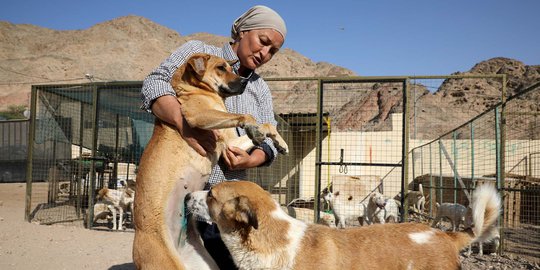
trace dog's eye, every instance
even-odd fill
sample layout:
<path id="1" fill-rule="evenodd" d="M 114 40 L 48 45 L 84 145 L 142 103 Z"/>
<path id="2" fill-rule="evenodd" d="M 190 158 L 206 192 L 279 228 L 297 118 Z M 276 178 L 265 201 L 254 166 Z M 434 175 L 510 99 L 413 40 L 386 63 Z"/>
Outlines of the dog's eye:
<path id="1" fill-rule="evenodd" d="M 227 72 L 226 66 L 225 65 L 221 65 L 217 67 L 220 71 Z"/>

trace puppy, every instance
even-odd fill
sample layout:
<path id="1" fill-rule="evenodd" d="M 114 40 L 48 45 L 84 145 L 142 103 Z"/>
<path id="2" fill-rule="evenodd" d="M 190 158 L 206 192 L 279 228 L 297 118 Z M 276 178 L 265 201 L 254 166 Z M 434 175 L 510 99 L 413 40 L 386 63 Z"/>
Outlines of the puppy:
<path id="1" fill-rule="evenodd" d="M 419 190 L 417 191 L 407 191 L 409 192 L 405 195 L 405 199 L 408 203 L 410 209 L 411 207 L 415 212 L 419 213 L 423 213 L 424 211 L 426 199 L 424 195 L 422 184 L 419 184 Z"/>
<path id="2" fill-rule="evenodd" d="M 357 219 L 361 226 L 368 223 L 367 216 L 367 207 L 365 203 L 358 203 L 353 200 L 349 200 L 349 198 L 342 198 L 339 191 L 333 192 L 324 192 L 324 199 L 329 205 L 333 212 L 338 228 L 344 228 L 347 226 L 351 226 Z"/>
<path id="3" fill-rule="evenodd" d="M 393 223 L 401 221 L 400 220 L 400 213 L 399 209 L 401 204 L 396 200 L 392 198 L 388 198 L 390 199 L 386 199 L 386 203 L 384 208 L 385 212 L 384 218 L 385 222 Z"/>
<path id="4" fill-rule="evenodd" d="M 369 199 L 367 205 L 367 215 L 369 222 L 368 221 L 369 224 L 378 223 L 384 224 L 385 222 L 385 211 L 386 201 L 382 193 L 377 192 L 373 192 L 369 197 Z"/>
<path id="5" fill-rule="evenodd" d="M 475 227 L 465 232 L 443 232 L 419 223 L 383 224 L 339 230 L 316 224 L 306 224 L 287 215 L 265 190 L 250 181 L 221 182 L 210 190 L 191 193 L 186 200 L 188 209 L 196 215 L 215 222 L 221 232 L 221 237 L 228 248 L 237 266 L 241 269 L 426 269 L 460 269 L 459 251 L 475 240 L 485 237 L 486 230 L 495 223 L 499 215 L 501 201 L 494 186 L 484 185 L 475 190 L 473 213 Z"/>
<path id="6" fill-rule="evenodd" d="M 97 199 L 107 206 L 112 215 L 113 230 L 123 230 L 124 213 L 128 211 L 133 215 L 133 205 L 135 193 L 133 187 L 127 187 L 122 190 L 117 190 L 105 188 L 102 188 L 98 193 Z M 100 208 L 95 206 L 94 209 L 94 221 L 97 218 L 102 218 L 105 213 Z M 117 226 L 117 210 L 118 212 L 119 219 L 119 223 Z M 96 214 L 96 209 L 98 211 Z"/>
<path id="7" fill-rule="evenodd" d="M 439 222 L 444 218 L 448 219 L 451 223 L 452 231 L 456 231 L 460 225 L 464 225 L 466 228 L 470 226 L 472 222 L 472 218 L 470 213 L 472 213 L 472 209 L 466 207 L 458 203 L 441 203 L 443 204 L 436 203 L 437 210 L 436 217 L 432 223 L 432 227 L 436 227 Z"/>
<path id="8" fill-rule="evenodd" d="M 216 264 L 206 250 L 196 227 L 195 219 L 185 219 L 184 206 L 185 193 L 203 189 L 213 167 L 228 146 L 237 146 L 246 151 L 259 144 L 267 137 L 271 139 L 280 153 L 288 153 L 288 146 L 277 132 L 275 127 L 269 124 L 258 124 L 252 115 L 227 113 L 224 101 L 227 96 L 242 94 L 248 81 L 234 74 L 227 60 L 207 54 L 194 54 L 174 73 L 171 84 L 174 89 L 184 117 L 189 126 L 208 130 L 221 128 L 216 150 L 205 157 L 201 156 L 187 144 L 175 127 L 156 118 L 152 136 L 144 151 L 138 168 L 134 218 L 135 234 L 133 245 L 133 259 L 137 269 L 218 269 Z M 238 137 L 235 127 L 241 127 L 245 129 L 247 136 Z"/>

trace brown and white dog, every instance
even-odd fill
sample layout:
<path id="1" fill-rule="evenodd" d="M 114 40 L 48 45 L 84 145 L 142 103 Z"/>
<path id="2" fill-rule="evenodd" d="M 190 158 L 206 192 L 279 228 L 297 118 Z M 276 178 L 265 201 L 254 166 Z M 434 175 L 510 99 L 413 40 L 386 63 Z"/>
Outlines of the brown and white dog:
<path id="1" fill-rule="evenodd" d="M 415 223 L 385 224 L 339 230 L 316 224 L 306 224 L 287 215 L 272 198 L 270 194 L 252 182 L 240 181 L 236 182 L 224 182 L 214 186 L 210 191 L 202 191 L 191 193 L 186 200 L 188 210 L 199 216 L 215 222 L 220 230 L 222 239 L 230 251 L 237 266 L 241 269 L 397 269 L 460 269 L 459 251 L 474 240 L 483 238 L 486 231 L 499 217 L 500 199 L 494 187 L 486 185 L 477 188 L 473 204 L 475 227 L 467 232 L 443 232 L 422 224 Z"/>
<path id="2" fill-rule="evenodd" d="M 193 220 L 186 222 L 184 207 L 184 198 L 187 193 L 203 189 L 212 169 L 227 146 L 236 146 L 246 150 L 261 142 L 267 137 L 271 138 L 279 152 L 288 153 L 287 145 L 271 124 L 259 125 L 251 115 L 227 113 L 224 103 L 224 98 L 243 93 L 247 81 L 232 72 L 232 68 L 224 59 L 206 54 L 195 54 L 175 72 L 171 84 L 175 91 L 185 119 L 190 126 L 205 129 L 222 129 L 215 152 L 203 157 L 190 147 L 180 135 L 175 127 L 156 118 L 153 134 L 143 153 L 138 170 L 134 213 L 135 235 L 133 246 L 133 259 L 137 269 L 217 269 L 217 265 L 211 258 L 204 247 Z M 234 127 L 243 127 L 249 136 L 238 137 Z"/>
<path id="3" fill-rule="evenodd" d="M 105 205 L 107 210 L 111 212 L 113 225 L 113 230 L 123 230 L 124 217 L 124 213 L 129 211 L 133 217 L 133 205 L 135 194 L 135 187 L 136 185 L 134 181 L 129 181 L 123 189 L 119 190 L 103 188 L 99 191 L 97 196 L 98 202 L 94 206 L 94 222 L 99 218 L 105 217 L 108 215 L 105 210 L 104 212 L 101 204 Z M 117 226 L 117 219 L 116 221 L 117 214 L 117 210 L 118 211 L 119 221 Z"/>

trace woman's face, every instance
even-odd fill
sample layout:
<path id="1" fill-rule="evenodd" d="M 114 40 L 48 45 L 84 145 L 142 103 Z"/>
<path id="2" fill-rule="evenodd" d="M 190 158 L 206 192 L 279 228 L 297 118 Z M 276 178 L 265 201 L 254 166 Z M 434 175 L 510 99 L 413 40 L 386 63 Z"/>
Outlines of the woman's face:
<path id="1" fill-rule="evenodd" d="M 245 31 L 240 33 L 240 40 L 235 43 L 237 43 L 236 52 L 242 66 L 249 69 L 254 70 L 271 60 L 274 54 L 278 52 L 284 42 L 284 39 L 280 33 L 272 29 L 254 29 L 256 30 Z"/>

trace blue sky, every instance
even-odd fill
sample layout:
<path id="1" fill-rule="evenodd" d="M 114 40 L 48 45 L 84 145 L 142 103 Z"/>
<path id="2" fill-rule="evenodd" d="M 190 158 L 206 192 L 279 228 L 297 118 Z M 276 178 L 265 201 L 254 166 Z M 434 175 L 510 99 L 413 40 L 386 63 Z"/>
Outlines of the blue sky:
<path id="1" fill-rule="evenodd" d="M 0 20 L 18 24 L 32 24 L 58 30 L 86 29 L 95 24 L 126 15 L 139 15 L 177 31 L 182 35 L 205 32 L 228 37 L 232 21 L 251 6 L 261 4 L 271 7 L 280 13 L 287 23 L 288 35 L 284 47 L 292 49 L 316 62 L 323 61 L 345 67 L 363 76 L 412 75 L 444 75 L 459 71 L 467 71 L 478 62 L 495 57 L 507 57 L 521 61 L 528 65 L 540 65 L 540 21 L 538 17 L 540 1 L 536 0 L 509 1 L 491 0 L 422 0 L 380 0 L 366 1 L 358 0 L 308 1 L 300 0 L 250 1 L 224 1 L 94 0 L 86 1 L 64 0 L 3 0 L 0 10 Z"/>

